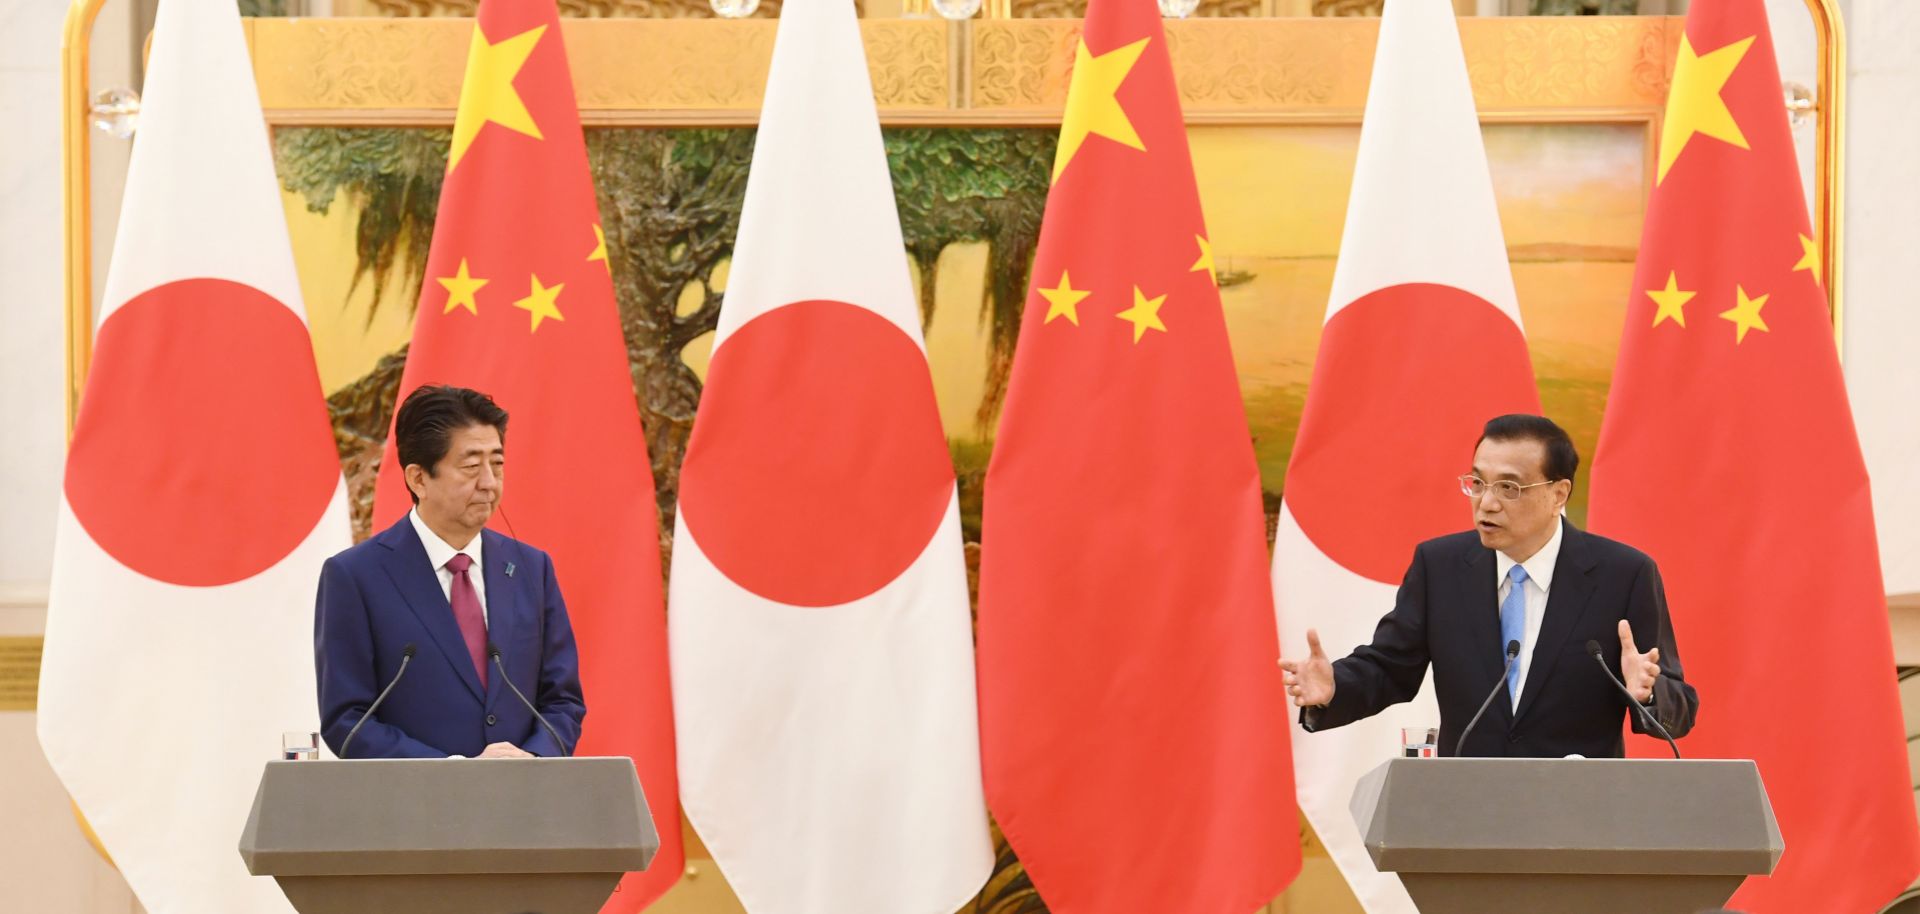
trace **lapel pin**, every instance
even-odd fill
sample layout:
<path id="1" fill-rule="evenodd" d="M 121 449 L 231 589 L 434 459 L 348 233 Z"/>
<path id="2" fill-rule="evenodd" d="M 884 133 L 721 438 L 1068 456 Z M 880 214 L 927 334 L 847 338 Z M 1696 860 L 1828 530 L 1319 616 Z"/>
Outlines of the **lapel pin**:
<path id="1" fill-rule="evenodd" d="M 504 572 L 506 576 L 511 577 L 514 575 L 515 567 L 513 563 L 510 562 L 505 565 Z"/>

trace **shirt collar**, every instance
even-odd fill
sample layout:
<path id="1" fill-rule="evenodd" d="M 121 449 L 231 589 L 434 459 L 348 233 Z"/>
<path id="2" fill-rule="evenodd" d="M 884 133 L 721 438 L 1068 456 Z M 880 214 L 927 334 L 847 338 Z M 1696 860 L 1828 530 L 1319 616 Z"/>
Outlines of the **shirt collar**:
<path id="1" fill-rule="evenodd" d="M 465 548 L 457 550 L 428 527 L 420 516 L 416 507 L 410 511 L 408 516 L 427 554 L 431 567 L 438 572 L 455 554 L 467 554 L 473 563 L 469 571 L 479 572 L 482 562 L 482 535 L 475 535 Z"/>
<path id="2" fill-rule="evenodd" d="M 1553 535 L 1541 549 L 1523 563 L 1516 563 L 1503 552 L 1495 550 L 1496 564 L 1496 586 L 1505 582 L 1513 565 L 1519 564 L 1526 569 L 1528 578 L 1536 582 L 1543 591 L 1549 591 L 1561 546 L 1565 523 L 1564 518 L 1557 518 Z"/>

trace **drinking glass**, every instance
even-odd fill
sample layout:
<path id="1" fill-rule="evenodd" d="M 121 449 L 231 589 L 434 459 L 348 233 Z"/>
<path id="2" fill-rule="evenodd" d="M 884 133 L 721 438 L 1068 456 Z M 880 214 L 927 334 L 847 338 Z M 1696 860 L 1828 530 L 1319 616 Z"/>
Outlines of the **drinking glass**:
<path id="1" fill-rule="evenodd" d="M 282 735 L 282 760 L 318 760 L 319 733 L 310 731 L 284 731 Z"/>

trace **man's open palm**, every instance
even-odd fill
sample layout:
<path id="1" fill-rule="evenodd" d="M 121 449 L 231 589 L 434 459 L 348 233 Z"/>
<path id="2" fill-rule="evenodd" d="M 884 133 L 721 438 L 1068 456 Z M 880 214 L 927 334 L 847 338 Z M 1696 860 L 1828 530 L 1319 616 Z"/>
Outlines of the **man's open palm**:
<path id="1" fill-rule="evenodd" d="M 1334 678 L 1331 664 L 1321 645 L 1316 630 L 1308 629 L 1309 656 L 1305 661 L 1282 659 L 1278 663 L 1284 671 L 1287 690 L 1296 707 L 1316 707 L 1330 703 L 1334 693 Z"/>

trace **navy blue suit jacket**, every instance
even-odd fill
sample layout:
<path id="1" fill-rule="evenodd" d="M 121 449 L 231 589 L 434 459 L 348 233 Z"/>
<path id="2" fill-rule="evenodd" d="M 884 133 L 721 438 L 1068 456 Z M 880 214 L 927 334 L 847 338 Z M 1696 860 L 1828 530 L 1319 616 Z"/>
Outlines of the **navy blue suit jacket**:
<path id="1" fill-rule="evenodd" d="M 1590 758 L 1623 756 L 1623 718 L 1638 732 L 1645 732 L 1637 715 L 1629 715 L 1628 701 L 1584 648 L 1589 639 L 1599 644 L 1608 668 L 1618 672 L 1621 650 L 1617 625 L 1627 619 L 1637 647 L 1659 646 L 1660 656 L 1652 713 L 1677 740 L 1691 731 L 1700 701 L 1694 688 L 1685 681 L 1660 575 L 1652 558 L 1629 546 L 1582 530 L 1563 520 L 1563 537 L 1546 608 L 1517 710 L 1502 683 L 1504 657 L 1499 626 L 1494 554 L 1472 530 L 1419 543 L 1392 610 L 1377 625 L 1373 641 L 1334 663 L 1335 693 L 1327 707 L 1301 709 L 1301 724 L 1310 732 L 1341 726 L 1415 697 L 1431 664 L 1440 718 L 1440 755 L 1453 755 L 1462 730 L 1492 690 L 1500 691 L 1467 740 L 1461 755 L 1484 757 L 1557 757 L 1574 752 Z"/>
<path id="2" fill-rule="evenodd" d="M 482 555 L 489 640 L 500 649 L 506 673 L 558 732 L 565 745 L 557 745 L 505 685 L 489 660 L 489 684 L 483 689 L 448 601 L 413 524 L 404 516 L 385 531 L 328 559 L 323 565 L 317 593 L 315 651 L 320 716 L 325 742 L 339 756 L 342 741 L 398 670 L 406 644 L 418 647 L 403 679 L 355 737 L 350 750 L 353 758 L 411 758 L 479 755 L 489 743 L 507 741 L 537 756 L 568 756 L 577 741 L 585 711 L 574 638 L 551 561 L 544 552 L 488 529 L 482 532 Z"/>

